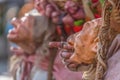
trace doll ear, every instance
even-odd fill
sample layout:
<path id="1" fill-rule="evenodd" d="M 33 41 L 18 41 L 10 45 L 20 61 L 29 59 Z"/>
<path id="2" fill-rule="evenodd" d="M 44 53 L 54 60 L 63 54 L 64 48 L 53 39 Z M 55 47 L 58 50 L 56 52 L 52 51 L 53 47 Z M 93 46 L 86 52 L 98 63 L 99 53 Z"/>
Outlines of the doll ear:
<path id="1" fill-rule="evenodd" d="M 97 51 L 97 44 L 96 44 L 92 47 L 92 51 L 96 53 Z"/>
<path id="2" fill-rule="evenodd" d="M 96 53 L 97 52 L 97 48 L 98 36 L 94 41 L 95 44 L 94 45 L 92 48 L 92 51 Z"/>

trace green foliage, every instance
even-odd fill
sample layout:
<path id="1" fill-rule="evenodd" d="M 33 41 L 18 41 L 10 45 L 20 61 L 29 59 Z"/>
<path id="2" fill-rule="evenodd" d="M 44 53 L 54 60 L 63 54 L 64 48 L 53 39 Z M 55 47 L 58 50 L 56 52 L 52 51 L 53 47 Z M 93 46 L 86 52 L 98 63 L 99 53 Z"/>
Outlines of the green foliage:
<path id="1" fill-rule="evenodd" d="M 77 20 L 79 21 L 75 21 L 74 24 L 75 26 L 79 26 L 83 24 L 85 21 L 83 20 Z"/>
<path id="2" fill-rule="evenodd" d="M 101 2 L 102 6 L 105 0 L 100 0 L 100 4 Z"/>

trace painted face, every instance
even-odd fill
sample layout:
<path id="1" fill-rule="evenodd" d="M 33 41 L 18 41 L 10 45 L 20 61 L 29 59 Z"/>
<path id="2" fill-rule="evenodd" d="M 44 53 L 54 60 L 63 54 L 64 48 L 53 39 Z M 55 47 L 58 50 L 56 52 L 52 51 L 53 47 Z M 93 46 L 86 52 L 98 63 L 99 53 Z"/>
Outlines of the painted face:
<path id="1" fill-rule="evenodd" d="M 67 1 L 65 5 L 65 10 L 67 10 L 70 14 L 74 14 L 78 9 L 78 6 L 75 2 L 71 1 Z"/>
<path id="2" fill-rule="evenodd" d="M 59 19 L 60 13 L 56 11 L 54 11 L 51 16 L 52 16 L 52 19 L 53 23 L 59 23 Z"/>
<path id="3" fill-rule="evenodd" d="M 45 0 L 35 0 L 35 4 L 34 2 L 35 7 L 39 12 L 44 13 L 45 7 L 47 5 L 47 1 Z"/>
<path id="4" fill-rule="evenodd" d="M 84 26 L 83 30 L 81 32 L 77 33 L 77 35 L 73 37 L 69 38 L 68 42 L 74 46 L 74 52 L 71 56 L 68 61 L 69 64 L 66 66 L 71 70 L 76 71 L 80 71 L 78 70 L 82 71 L 89 70 L 87 69 L 91 66 L 90 65 L 95 63 L 95 58 L 97 51 L 97 42 L 98 42 L 97 38 L 99 30 L 100 24 L 101 24 L 101 20 L 99 19 L 97 19 L 97 20 L 89 22 L 87 22 Z"/>
<path id="5" fill-rule="evenodd" d="M 33 31 L 34 21 L 34 17 L 32 16 L 27 15 L 25 16 L 24 17 L 20 19 L 14 18 L 11 22 L 14 27 L 11 31 L 10 29 L 8 36 L 6 37 L 11 41 L 15 43 L 25 49 L 26 52 L 30 53 L 34 51 L 35 47 L 36 46 L 31 45 L 33 42 Z M 29 47 L 27 47 L 28 44 Z"/>
<path id="6" fill-rule="evenodd" d="M 60 10 L 64 10 L 64 6 L 67 0 L 52 0 L 57 6 Z"/>
<path id="7" fill-rule="evenodd" d="M 34 20 L 32 16 L 24 16 L 24 17 L 20 19 L 14 18 L 11 22 L 14 27 L 13 29 L 9 31 L 8 38 L 12 41 L 17 43 L 18 42 L 23 41 L 27 41 L 31 40 L 32 34 L 32 29 L 34 21 L 32 20 Z M 28 35 L 29 33 L 29 37 Z"/>

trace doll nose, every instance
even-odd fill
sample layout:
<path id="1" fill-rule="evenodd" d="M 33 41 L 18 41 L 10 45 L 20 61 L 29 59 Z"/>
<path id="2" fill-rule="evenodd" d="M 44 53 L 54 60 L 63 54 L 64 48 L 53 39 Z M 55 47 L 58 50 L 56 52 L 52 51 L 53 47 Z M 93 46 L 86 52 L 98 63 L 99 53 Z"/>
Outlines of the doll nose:
<path id="1" fill-rule="evenodd" d="M 17 28 L 17 25 L 20 24 L 20 20 L 16 19 L 18 18 L 14 18 L 11 20 L 11 24 L 16 28 Z"/>

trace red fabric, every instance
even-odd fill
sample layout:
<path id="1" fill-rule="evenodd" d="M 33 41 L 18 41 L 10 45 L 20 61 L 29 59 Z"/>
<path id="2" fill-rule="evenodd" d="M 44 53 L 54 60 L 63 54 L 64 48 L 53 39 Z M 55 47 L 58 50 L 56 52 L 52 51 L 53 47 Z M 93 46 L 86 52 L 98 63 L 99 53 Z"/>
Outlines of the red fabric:
<path id="1" fill-rule="evenodd" d="M 61 31 L 60 27 L 57 27 L 56 29 L 58 34 L 61 35 L 62 35 L 62 31 Z"/>
<path id="2" fill-rule="evenodd" d="M 73 27 L 74 32 L 78 32 L 82 30 L 83 26 L 77 26 Z"/>
<path id="3" fill-rule="evenodd" d="M 92 0 L 93 3 L 95 3 L 99 1 L 100 0 Z"/>
<path id="4" fill-rule="evenodd" d="M 95 18 L 100 18 L 102 16 L 99 14 L 94 14 Z"/>
<path id="5" fill-rule="evenodd" d="M 66 33 L 70 35 L 71 31 L 71 27 L 65 27 L 65 29 Z"/>

